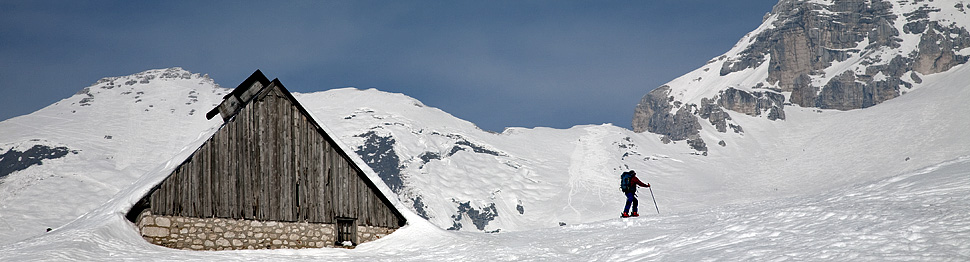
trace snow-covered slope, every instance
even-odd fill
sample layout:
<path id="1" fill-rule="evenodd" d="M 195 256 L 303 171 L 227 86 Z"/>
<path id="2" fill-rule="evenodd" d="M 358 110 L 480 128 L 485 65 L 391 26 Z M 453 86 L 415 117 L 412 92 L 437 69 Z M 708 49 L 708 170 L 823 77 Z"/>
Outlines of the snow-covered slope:
<path id="1" fill-rule="evenodd" d="M 215 105 L 228 90 L 220 87 L 207 77 L 177 68 L 147 71 L 128 76 L 104 78 L 74 95 L 33 113 L 0 122 L 0 185 L 0 243 L 8 243 L 43 234 L 47 228 L 55 228 L 103 204 L 111 197 L 154 168 L 181 151 L 203 131 L 219 124 L 205 120 L 204 114 Z M 60 148 L 68 154 L 53 154 Z M 25 159 L 41 159 L 38 161 L 25 161 Z M 34 147 L 47 150 L 29 150 Z"/>
<path id="2" fill-rule="evenodd" d="M 302 103 L 357 150 L 412 209 L 442 228 L 468 229 L 474 224 L 480 231 L 518 230 L 594 221 L 615 217 L 622 197 L 617 191 L 617 176 L 621 170 L 634 169 L 654 185 L 662 209 L 676 212 L 731 203 L 824 191 L 830 187 L 865 182 L 970 154 L 970 140 L 961 131 L 970 128 L 970 116 L 951 112 L 970 112 L 964 97 L 970 97 L 970 85 L 965 80 L 970 70 L 961 65 L 954 73 L 926 76 L 928 88 L 866 110 L 841 112 L 797 108 L 789 111 L 789 121 L 771 122 L 743 115 L 735 120 L 750 127 L 745 136 L 722 138 L 726 146 L 711 147 L 713 154 L 702 157 L 679 145 L 665 145 L 652 134 L 640 134 L 613 126 L 578 126 L 567 130 L 511 128 L 499 134 L 481 131 L 468 123 L 402 95 L 369 90 L 343 89 L 297 96 Z M 708 128 L 705 137 L 716 138 Z"/>
<path id="3" fill-rule="evenodd" d="M 202 252 L 171 250 L 146 243 L 124 217 L 125 211 L 176 162 L 192 152 L 221 122 L 203 117 L 228 92 L 206 77 L 177 68 L 152 70 L 130 76 L 106 78 L 71 97 L 31 114 L 0 122 L 0 252 L 0 260 L 120 259 L 293 260 L 616 260 L 631 258 L 668 261 L 720 258 L 725 260 L 812 259 L 839 260 L 965 260 L 970 258 L 970 213 L 965 204 L 970 196 L 970 136 L 964 135 L 970 124 L 970 66 L 961 63 L 936 74 L 917 74 L 921 82 L 901 96 L 859 110 L 839 111 L 797 106 L 784 107 L 785 121 L 767 121 L 764 116 L 722 111 L 741 132 L 720 132 L 716 122 L 700 121 L 696 136 L 707 142 L 706 157 L 675 139 L 665 141 L 651 133 L 640 133 L 610 125 L 585 125 L 568 129 L 510 128 L 501 133 L 485 132 L 470 123 L 402 94 L 344 88 L 293 96 L 337 139 L 355 149 L 408 209 L 409 225 L 384 239 L 363 244 L 354 250 L 333 249 Z M 624 198 L 618 189 L 618 174 L 634 168 L 642 179 L 652 184 L 661 214 L 654 214 L 649 192 L 640 191 L 642 218 L 618 220 Z M 734 79 L 761 69 L 742 69 L 722 79 Z M 926 12 L 928 17 L 959 14 L 951 11 Z M 918 11 L 921 5 L 904 10 L 893 6 L 892 13 Z M 936 5 L 953 3 L 919 1 Z M 829 5 L 829 1 L 809 1 Z"/>
<path id="4" fill-rule="evenodd" d="M 121 215 L 99 209 L 65 227 L 38 238 L 1 247 L 0 260 L 20 261 L 33 260 L 166 260 L 247 261 L 262 260 L 311 261 L 326 260 L 355 261 L 435 261 L 450 260 L 473 261 L 611 261 L 625 260 L 646 261 L 692 261 L 711 260 L 744 261 L 804 260 L 903 261 L 963 261 L 970 258 L 970 209 L 966 204 L 970 199 L 970 159 L 964 157 L 873 182 L 837 188 L 822 193 L 739 205 L 728 205 L 701 211 L 626 219 L 614 219 L 590 223 L 499 234 L 482 234 L 444 231 L 421 220 L 412 220 L 408 226 L 381 240 L 364 244 L 353 250 L 337 249 L 212 251 L 182 251 L 155 246 L 143 241 Z"/>
<path id="5" fill-rule="evenodd" d="M 789 112 L 809 108 L 821 110 L 851 110 L 871 107 L 927 86 L 926 77 L 937 74 L 954 74 L 953 67 L 967 62 L 970 57 L 970 17 L 966 1 L 960 0 L 936 1 L 881 0 L 863 1 L 781 0 L 758 28 L 744 36 L 732 49 L 697 69 L 673 80 L 645 95 L 636 108 L 632 124 L 635 131 L 659 134 L 666 140 L 687 141 L 691 148 L 703 153 L 725 137 L 740 136 L 752 127 L 735 120 L 742 115 L 761 117 L 768 121 L 788 121 Z M 719 131 L 702 138 L 700 130 L 705 128 Z"/>
<path id="6" fill-rule="evenodd" d="M 933 86 L 864 111 L 833 111 L 793 110 L 787 122 L 766 122 L 754 117 L 740 117 L 736 120 L 758 128 L 748 128 L 750 137 L 724 140 L 733 146 L 711 148 L 719 154 L 702 157 L 683 147 L 663 144 L 650 134 L 640 134 L 610 125 L 576 127 L 564 130 L 512 128 L 498 135 L 477 129 L 474 125 L 408 97 L 374 90 L 340 89 L 297 96 L 300 102 L 343 141 L 355 148 L 412 210 L 442 228 L 490 231 L 517 231 L 604 220 L 615 217 L 623 197 L 616 191 L 616 176 L 621 170 L 636 169 L 646 181 L 653 183 L 662 211 L 675 213 L 729 204 L 820 192 L 832 187 L 865 182 L 970 154 L 970 141 L 960 132 L 970 127 L 970 119 L 963 115 L 950 113 L 970 110 L 964 101 L 970 91 L 963 79 L 968 69 L 962 66 L 953 69 L 962 74 L 938 74 L 925 80 Z M 5 239 L 9 242 L 40 234 L 48 227 L 56 227 L 91 209 L 181 150 L 194 148 L 190 143 L 218 124 L 195 114 L 182 116 L 183 120 L 151 121 L 152 110 L 122 111 L 133 104 L 119 89 L 117 98 L 108 100 L 102 113 L 129 112 L 122 116 L 114 115 L 78 117 L 46 122 L 35 119 L 52 119 L 47 116 L 88 107 L 68 104 L 73 98 L 30 115 L 4 122 L 5 134 L 21 134 L 19 140 L 41 139 L 79 152 L 10 174 L 0 187 L 5 194 L 3 222 L 16 232 Z M 189 86 L 169 85 L 171 97 L 157 98 L 172 101 L 196 88 L 198 81 Z M 75 134 L 83 126 L 105 128 L 88 133 L 106 133 L 86 138 Z M 209 101 L 216 101 L 225 90 L 208 85 Z M 86 147 L 114 141 L 127 141 L 122 146 Z M 171 109 L 161 111 L 163 117 L 173 114 Z"/>

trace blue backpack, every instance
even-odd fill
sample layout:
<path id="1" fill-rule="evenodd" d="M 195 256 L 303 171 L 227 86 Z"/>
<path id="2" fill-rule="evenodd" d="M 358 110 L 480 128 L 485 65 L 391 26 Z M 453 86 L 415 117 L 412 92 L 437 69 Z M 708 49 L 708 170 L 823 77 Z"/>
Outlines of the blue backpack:
<path id="1" fill-rule="evenodd" d="M 635 188 L 633 184 L 632 186 L 632 180 L 633 176 L 634 175 L 629 172 L 625 172 L 621 174 L 621 178 L 620 189 L 623 192 L 631 192 L 636 189 Z"/>

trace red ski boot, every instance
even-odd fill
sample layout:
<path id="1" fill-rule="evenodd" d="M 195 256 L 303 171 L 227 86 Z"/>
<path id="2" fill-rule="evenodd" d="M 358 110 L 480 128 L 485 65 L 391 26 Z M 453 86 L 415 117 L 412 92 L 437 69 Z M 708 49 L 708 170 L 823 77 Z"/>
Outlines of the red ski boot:
<path id="1" fill-rule="evenodd" d="M 627 218 L 631 216 L 627 213 L 625 212 L 624 212 L 623 214 L 622 212 L 621 218 Z"/>
<path id="2" fill-rule="evenodd" d="M 633 212 L 631 216 L 634 217 L 638 217 L 639 216 L 637 212 Z"/>

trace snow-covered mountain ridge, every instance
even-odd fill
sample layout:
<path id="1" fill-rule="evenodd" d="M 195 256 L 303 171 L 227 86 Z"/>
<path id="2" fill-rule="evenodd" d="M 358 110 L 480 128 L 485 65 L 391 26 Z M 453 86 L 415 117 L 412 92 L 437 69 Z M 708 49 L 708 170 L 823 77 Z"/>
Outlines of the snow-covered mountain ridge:
<path id="1" fill-rule="evenodd" d="M 712 60 L 707 64 L 648 93 L 636 107 L 633 125 L 635 131 L 660 134 L 665 141 L 685 141 L 696 150 L 705 153 L 714 139 L 706 139 L 701 136 L 702 122 L 709 122 L 717 132 L 708 134 L 717 137 L 738 136 L 748 129 L 733 120 L 744 115 L 766 118 L 771 121 L 784 120 L 791 107 L 827 109 L 844 110 L 867 108 L 923 87 L 925 76 L 939 73 L 952 74 L 951 67 L 966 63 L 970 54 L 970 22 L 965 1 L 851 0 L 830 1 L 812 0 L 785 0 L 780 2 L 766 16 L 763 24 L 740 40 L 730 51 Z"/>
<path id="2" fill-rule="evenodd" d="M 31 114 L 0 122 L 0 261 L 137 259 L 206 260 L 523 260 L 612 261 L 630 259 L 657 260 L 915 260 L 960 261 L 970 259 L 970 212 L 965 204 L 970 196 L 970 136 L 965 135 L 970 126 L 970 67 L 963 62 L 937 73 L 905 72 L 899 80 L 906 93 L 859 110 L 830 110 L 787 104 L 793 92 L 737 86 L 732 89 L 683 88 L 667 102 L 709 101 L 707 107 L 692 106 L 683 116 L 723 118 L 727 132 L 719 132 L 719 121 L 696 121 L 697 137 L 707 142 L 705 152 L 683 146 L 684 141 L 607 125 L 587 125 L 564 129 L 540 128 L 510 128 L 500 133 L 490 132 L 403 94 L 345 88 L 294 95 L 313 118 L 366 161 L 406 208 L 409 225 L 381 240 L 362 244 L 356 250 L 331 249 L 194 252 L 169 249 L 146 243 L 123 215 L 166 169 L 190 153 L 222 123 L 203 118 L 229 92 L 207 77 L 177 68 L 151 70 L 129 76 L 105 78 L 66 99 Z M 840 20 L 850 8 L 866 7 L 857 14 L 868 17 L 873 31 L 906 20 L 912 33 L 925 21 L 927 31 L 940 16 L 960 17 L 955 3 L 938 1 L 897 2 L 886 9 L 881 1 L 783 1 L 756 32 L 777 30 L 770 34 L 750 34 L 731 51 L 736 53 L 671 82 L 700 78 L 693 87 L 736 81 L 766 82 L 771 51 L 756 68 L 742 68 L 744 57 L 756 58 L 758 51 L 749 39 L 787 34 L 771 21 L 791 21 L 777 14 L 794 10 L 782 4 L 810 6 L 799 10 L 817 14 L 817 23 Z M 617 188 L 619 172 L 634 168 L 652 187 L 661 214 L 654 214 L 649 192 L 640 191 L 641 218 L 618 220 L 624 198 Z M 848 58 L 835 56 L 821 74 L 806 73 L 812 79 L 835 76 L 828 71 L 836 66 L 854 67 L 872 51 L 857 43 L 855 48 L 824 51 L 848 54 Z M 885 71 L 906 59 L 917 60 L 909 50 L 884 64 L 872 63 L 855 76 L 874 67 L 882 69 L 864 84 L 896 81 Z M 746 114 L 711 102 L 712 97 L 742 106 L 760 95 L 753 105 L 761 114 Z M 903 34 L 882 44 L 921 42 L 922 35 Z M 853 30 L 846 30 L 843 41 L 854 41 Z M 720 76 L 725 64 L 738 70 Z M 776 99 L 785 107 L 771 114 Z M 970 55 L 964 48 L 952 57 Z M 219 80 L 233 85 L 239 80 Z"/>
<path id="3" fill-rule="evenodd" d="M 951 69 L 961 74 L 936 74 L 925 77 L 926 87 L 866 110 L 819 114 L 809 109 L 789 111 L 789 122 L 767 121 L 752 117 L 736 120 L 751 127 L 744 138 L 724 138 L 731 147 L 713 147 L 709 156 L 703 157 L 679 145 L 662 143 L 653 134 L 639 133 L 610 125 L 579 126 L 568 129 L 534 128 L 510 128 L 498 134 L 480 130 L 473 124 L 401 94 L 349 88 L 294 95 L 338 139 L 352 146 L 410 208 L 402 212 L 426 217 L 430 223 L 415 218 L 410 226 L 370 246 L 425 250 L 430 259 L 447 255 L 436 248 L 469 247 L 476 243 L 547 243 L 530 235 L 538 232 L 555 240 L 582 235 L 632 245 L 631 253 L 643 254 L 642 244 L 613 238 L 628 230 L 649 230 L 654 223 L 694 228 L 694 213 L 731 204 L 746 206 L 758 201 L 821 194 L 837 187 L 868 183 L 970 155 L 970 140 L 960 132 L 970 127 L 970 118 L 943 110 L 969 111 L 970 90 L 962 77 L 970 73 L 970 68 L 962 65 Z M 2 256 L 13 259 L 51 255 L 92 259 L 106 251 L 128 257 L 175 252 L 143 242 L 123 214 L 140 196 L 135 189 L 151 187 L 144 177 L 189 151 L 219 124 L 198 113 L 212 108 L 227 91 L 200 77 L 154 81 L 104 89 L 111 82 L 99 83 L 78 94 L 32 114 L 0 122 L 2 148 L 31 148 L 35 143 L 77 151 L 10 173 L 0 185 L 4 251 Z M 635 223 L 596 222 L 615 218 L 623 199 L 617 188 L 617 173 L 632 168 L 653 185 L 662 216 Z M 593 258 L 604 254 L 578 246 L 574 249 L 544 255 L 535 250 L 511 248 L 513 256 Z M 374 250 L 364 244 L 359 252 L 318 250 L 297 252 L 305 255 L 371 259 Z M 499 232 L 494 239 L 438 230 Z M 230 254 L 183 254 L 187 257 L 230 260 Z M 277 252 L 233 253 L 266 258 L 283 254 Z M 775 214 L 774 205 L 765 209 L 754 207 L 753 212 Z M 810 217 L 778 215 L 796 223 Z M 643 193 L 641 197 L 644 216 L 650 211 Z M 85 243 L 65 249 L 62 241 Z M 945 223 L 967 222 L 958 216 Z M 589 232 L 589 227 L 600 228 L 601 234 Z M 956 194 L 970 189 L 957 185 Z M 85 98 L 91 98 L 89 105 L 80 105 Z M 489 251 L 474 248 L 480 256 Z"/>
<path id="4" fill-rule="evenodd" d="M 601 220 L 615 216 L 616 206 L 623 198 L 616 193 L 616 175 L 621 170 L 634 169 L 657 186 L 656 191 L 666 197 L 657 201 L 668 211 L 678 212 L 736 202 L 821 191 L 831 186 L 860 183 L 968 154 L 968 140 L 958 131 L 970 127 L 970 118 L 938 109 L 964 110 L 969 108 L 960 98 L 968 95 L 967 83 L 962 82 L 968 70 L 961 66 L 956 73 L 927 76 L 926 83 L 936 89 L 913 93 L 907 97 L 866 110 L 820 114 L 812 109 L 796 109 L 789 112 L 790 121 L 767 122 L 755 117 L 738 118 L 738 122 L 751 127 L 745 137 L 727 137 L 720 141 L 731 146 L 717 146 L 709 149 L 716 154 L 703 157 L 679 145 L 663 143 L 652 134 L 639 133 L 609 125 L 597 126 L 578 126 L 567 130 L 510 128 L 499 134 L 479 130 L 474 125 L 402 95 L 369 90 L 341 89 L 297 96 L 301 103 L 352 145 L 357 151 L 412 210 L 442 228 L 476 229 L 490 232 L 498 230 L 520 230 Z"/>
<path id="5" fill-rule="evenodd" d="M 373 90 L 341 89 L 294 96 L 341 140 L 351 145 L 410 209 L 443 229 L 486 231 L 514 231 L 596 221 L 613 217 L 623 196 L 616 193 L 616 172 L 636 168 L 647 181 L 657 185 L 658 203 L 667 211 L 678 212 L 754 199 L 767 199 L 821 190 L 830 186 L 857 183 L 951 159 L 967 151 L 966 140 L 957 130 L 965 129 L 970 121 L 935 109 L 939 106 L 956 110 L 967 107 L 961 101 L 960 76 L 939 74 L 927 77 L 927 82 L 943 86 L 926 93 L 951 92 L 949 96 L 920 95 L 914 92 L 912 96 L 868 111 L 819 114 L 809 110 L 791 110 L 788 122 L 765 122 L 755 118 L 738 118 L 739 122 L 751 126 L 750 137 L 723 140 L 731 147 L 713 147 L 714 156 L 701 157 L 678 145 L 666 145 L 652 136 L 612 126 L 578 126 L 567 130 L 511 128 L 499 134 L 483 131 L 468 122 L 406 96 Z M 165 162 L 201 135 L 220 124 L 193 113 L 210 109 L 227 91 L 200 77 L 112 88 L 109 80 L 31 115 L 2 122 L 5 145 L 23 144 L 22 149 L 41 144 L 78 151 L 11 174 L 0 186 L 5 198 L 5 214 L 19 214 L 5 219 L 24 231 L 40 232 L 39 228 L 53 227 L 84 212 L 157 165 Z M 84 189 L 83 197 L 43 197 L 65 186 Z M 898 149 L 898 141 L 921 141 L 905 151 Z M 24 204 L 37 198 L 51 210 L 30 210 L 38 203 Z M 934 132 L 931 137 L 921 132 L 897 132 L 899 128 Z M 846 158 L 830 152 L 836 149 L 855 158 Z M 11 236 L 30 236 L 14 229 Z M 933 99 L 935 103 L 921 104 L 922 99 Z M 80 179 L 61 179 L 67 174 Z M 859 133 L 859 137 L 847 138 L 851 133 Z M 845 176 L 846 169 L 857 174 Z M 89 106 L 79 102 L 88 98 Z"/>

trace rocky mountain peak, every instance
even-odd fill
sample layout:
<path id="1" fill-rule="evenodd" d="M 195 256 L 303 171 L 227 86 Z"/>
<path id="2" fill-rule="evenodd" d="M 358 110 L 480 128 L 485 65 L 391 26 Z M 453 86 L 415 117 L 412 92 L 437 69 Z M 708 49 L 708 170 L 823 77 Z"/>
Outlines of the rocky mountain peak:
<path id="1" fill-rule="evenodd" d="M 686 140 L 695 150 L 706 152 L 705 144 L 699 135 L 702 127 L 698 121 L 707 120 L 721 133 L 741 133 L 741 127 L 732 121 L 731 114 L 736 113 L 773 120 L 785 120 L 785 105 L 824 109 L 847 110 L 867 108 L 904 94 L 922 83 L 921 76 L 945 72 L 958 65 L 965 64 L 970 56 L 970 34 L 967 30 L 969 19 L 964 1 L 884 0 L 781 0 L 766 16 L 761 26 L 741 39 L 733 49 L 702 67 L 648 93 L 637 106 L 633 122 L 634 131 L 660 134 L 665 141 Z"/>
<path id="2" fill-rule="evenodd" d="M 119 86 L 123 85 L 132 86 L 136 84 L 147 84 L 156 79 L 182 79 L 186 80 L 191 79 L 200 79 L 208 83 L 214 84 L 214 82 L 207 74 L 203 75 L 190 72 L 180 67 L 172 67 L 170 68 L 148 70 L 130 75 L 113 77 L 105 77 L 100 79 L 89 87 L 104 86 Z"/>
<path id="3" fill-rule="evenodd" d="M 94 105 L 99 96 L 130 96 L 135 104 L 144 102 L 148 99 L 163 100 L 168 98 L 152 96 L 159 94 L 174 91 L 181 91 L 184 86 L 196 86 L 199 87 L 188 91 L 186 104 L 191 105 L 199 100 L 199 92 L 217 93 L 226 92 L 207 75 L 193 73 L 179 67 L 162 69 L 154 69 L 124 76 L 108 77 L 102 78 L 93 84 L 78 91 L 71 100 L 79 98 L 76 103 L 79 107 L 88 107 Z M 168 84 L 177 81 L 181 84 Z M 146 112 L 152 108 L 145 108 Z"/>

